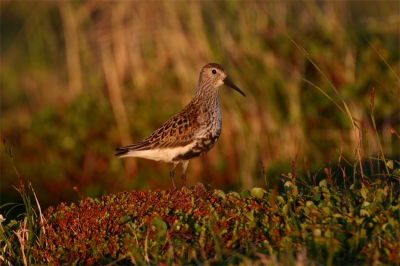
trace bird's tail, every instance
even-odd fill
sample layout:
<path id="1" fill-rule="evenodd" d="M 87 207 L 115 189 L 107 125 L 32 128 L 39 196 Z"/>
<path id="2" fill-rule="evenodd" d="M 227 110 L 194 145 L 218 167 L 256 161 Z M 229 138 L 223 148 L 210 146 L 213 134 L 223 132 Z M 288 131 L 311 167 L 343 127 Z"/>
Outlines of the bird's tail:
<path id="1" fill-rule="evenodd" d="M 130 156 L 137 151 L 151 150 L 151 144 L 149 141 L 145 140 L 144 141 L 140 141 L 130 145 L 116 148 L 117 154 L 116 152 L 115 156 L 120 158 Z"/>
<path id="2" fill-rule="evenodd" d="M 129 149 L 124 147 L 121 147 L 114 149 L 118 152 L 114 155 L 117 157 L 121 157 L 120 158 L 127 154 L 129 151 Z"/>

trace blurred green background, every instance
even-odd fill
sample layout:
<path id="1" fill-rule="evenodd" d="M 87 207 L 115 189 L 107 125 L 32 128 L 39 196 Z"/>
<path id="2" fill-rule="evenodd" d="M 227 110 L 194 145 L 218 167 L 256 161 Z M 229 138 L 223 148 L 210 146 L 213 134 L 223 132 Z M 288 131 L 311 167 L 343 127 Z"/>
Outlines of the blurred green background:
<path id="1" fill-rule="evenodd" d="M 114 157 L 114 148 L 141 140 L 187 104 L 193 96 L 200 70 L 206 63 L 217 62 L 225 67 L 231 80 L 247 94 L 246 98 L 227 88 L 221 86 L 220 97 L 223 116 L 223 130 L 216 147 L 204 156 L 191 162 L 187 174 L 189 186 L 200 182 L 225 190 L 265 186 L 260 160 L 264 166 L 270 184 L 278 183 L 280 174 L 292 171 L 288 159 L 297 157 L 299 169 L 304 171 L 303 161 L 307 160 L 312 174 L 321 168 L 343 144 L 343 153 L 352 162 L 359 138 L 350 121 L 337 106 L 306 80 L 319 87 L 343 107 L 340 99 L 323 76 L 287 36 L 303 47 L 340 93 L 354 118 L 364 123 L 364 138 L 362 151 L 365 156 L 377 156 L 379 148 L 369 117 L 371 88 L 376 87 L 374 110 L 379 133 L 386 157 L 399 156 L 399 139 L 389 131 L 391 126 L 399 133 L 399 36 L 400 14 L 398 1 L 159 1 L 7 1 L 1 0 L 1 136 L 13 150 L 16 165 L 23 178 L 31 181 L 43 208 L 63 201 L 70 202 L 80 199 L 72 187 L 77 186 L 83 195 L 92 197 L 134 189 L 173 188 L 169 176 L 170 164 L 134 158 L 118 159 Z M 7 157 L 1 152 L 1 204 L 19 200 L 18 193 L 12 186 L 17 184 L 17 178 Z M 181 184 L 179 166 L 176 172 L 177 184 Z"/>

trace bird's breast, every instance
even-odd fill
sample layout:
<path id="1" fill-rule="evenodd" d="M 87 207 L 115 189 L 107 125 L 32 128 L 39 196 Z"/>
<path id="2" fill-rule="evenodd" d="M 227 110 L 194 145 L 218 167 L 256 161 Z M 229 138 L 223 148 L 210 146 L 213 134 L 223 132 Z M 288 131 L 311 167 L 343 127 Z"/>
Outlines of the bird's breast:
<path id="1" fill-rule="evenodd" d="M 191 148 L 174 157 L 172 161 L 186 161 L 200 156 L 206 153 L 213 148 L 217 141 L 220 135 L 221 130 L 220 129 L 216 131 L 208 131 L 201 132 L 193 142 Z"/>
<path id="2" fill-rule="evenodd" d="M 199 114 L 197 117 L 197 127 L 194 133 L 194 138 L 190 148 L 174 157 L 172 161 L 184 161 L 189 160 L 195 158 L 204 154 L 210 150 L 214 147 L 220 135 L 221 131 L 222 123 L 222 119 L 221 112 L 219 106 L 218 98 L 216 98 L 211 101 L 209 101 L 205 104 L 199 107 Z"/>

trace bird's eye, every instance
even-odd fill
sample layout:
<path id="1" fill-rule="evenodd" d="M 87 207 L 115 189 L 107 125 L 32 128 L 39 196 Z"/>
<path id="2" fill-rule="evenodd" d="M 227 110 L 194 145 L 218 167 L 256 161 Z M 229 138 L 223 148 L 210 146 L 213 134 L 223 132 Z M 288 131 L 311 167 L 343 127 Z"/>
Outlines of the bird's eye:
<path id="1" fill-rule="evenodd" d="M 216 74 L 217 72 L 214 68 L 212 71 L 213 74 Z"/>

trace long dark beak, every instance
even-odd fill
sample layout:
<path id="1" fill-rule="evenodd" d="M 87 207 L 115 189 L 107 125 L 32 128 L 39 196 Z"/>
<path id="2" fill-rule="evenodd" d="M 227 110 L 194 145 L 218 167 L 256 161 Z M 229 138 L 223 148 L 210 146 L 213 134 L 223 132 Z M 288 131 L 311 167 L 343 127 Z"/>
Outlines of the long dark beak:
<path id="1" fill-rule="evenodd" d="M 229 77 L 226 77 L 223 81 L 225 85 L 229 86 L 230 87 L 235 90 L 241 94 L 246 97 L 246 95 L 235 85 L 227 78 Z"/>

